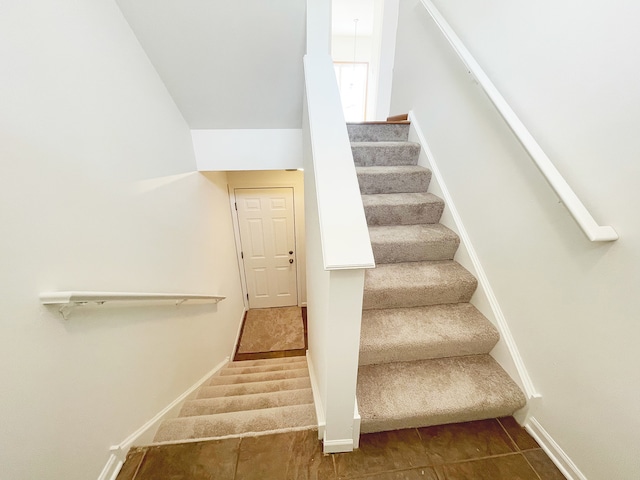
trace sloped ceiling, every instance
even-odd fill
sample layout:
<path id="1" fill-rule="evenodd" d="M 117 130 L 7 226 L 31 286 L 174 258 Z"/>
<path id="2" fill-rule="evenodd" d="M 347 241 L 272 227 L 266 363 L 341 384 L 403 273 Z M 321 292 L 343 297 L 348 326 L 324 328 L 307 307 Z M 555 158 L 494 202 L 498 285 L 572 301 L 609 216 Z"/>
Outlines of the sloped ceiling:
<path id="1" fill-rule="evenodd" d="M 192 129 L 245 128 L 301 128 L 303 84 L 302 60 L 305 49 L 305 0 L 116 0 L 125 17 L 188 123 Z"/>

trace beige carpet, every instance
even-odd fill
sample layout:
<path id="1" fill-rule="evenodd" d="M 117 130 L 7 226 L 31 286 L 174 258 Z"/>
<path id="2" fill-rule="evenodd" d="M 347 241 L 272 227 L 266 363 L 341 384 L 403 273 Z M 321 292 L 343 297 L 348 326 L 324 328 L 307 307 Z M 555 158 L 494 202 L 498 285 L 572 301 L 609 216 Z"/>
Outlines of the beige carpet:
<path id="1" fill-rule="evenodd" d="M 177 442 L 233 436 L 249 436 L 267 432 L 278 432 L 318 428 L 306 357 L 297 357 L 231 362 L 196 391 L 195 396 L 184 403 L 177 418 L 167 419 L 162 422 L 154 438 L 154 443 Z"/>
<path id="2" fill-rule="evenodd" d="M 498 330 L 470 302 L 477 286 L 476 278 L 453 259 L 460 242 L 455 233 L 439 223 L 445 206 L 443 200 L 427 191 L 431 174 L 426 168 L 417 165 L 420 147 L 408 142 L 409 125 L 374 125 L 348 127 L 377 268 L 367 270 L 365 276 L 357 396 L 361 422 L 361 431 L 365 433 L 469 421 L 510 415 L 526 404 L 525 395 L 489 354 L 499 339 Z"/>
<path id="3" fill-rule="evenodd" d="M 358 408 L 362 419 L 361 432 L 365 433 L 471 421 L 489 418 L 508 416 L 525 405 L 526 399 L 518 387 L 490 356 L 486 355 L 461 356 L 404 362 L 398 362 L 360 366 L 358 378 Z"/>
<path id="4" fill-rule="evenodd" d="M 237 353 L 248 353 L 267 352 L 300 349 L 305 349 L 304 338 L 304 330 L 301 307 L 285 307 L 249 310 L 246 317 Z"/>

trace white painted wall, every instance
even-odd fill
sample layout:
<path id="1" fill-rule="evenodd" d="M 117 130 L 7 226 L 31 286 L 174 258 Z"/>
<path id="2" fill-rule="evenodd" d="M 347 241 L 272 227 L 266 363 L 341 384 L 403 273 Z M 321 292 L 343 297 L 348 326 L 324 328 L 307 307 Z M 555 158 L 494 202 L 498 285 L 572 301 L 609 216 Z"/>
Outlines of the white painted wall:
<path id="1" fill-rule="evenodd" d="M 275 170 L 302 168 L 302 138 L 301 129 L 219 129 L 215 130 L 191 130 L 197 166 L 199 171 L 210 171 Z"/>
<path id="2" fill-rule="evenodd" d="M 0 432 L 0 462 L 3 478 L 84 480 L 98 477 L 109 456 L 109 447 L 124 440 L 230 353 L 243 310 L 225 175 L 196 173 L 189 129 L 113 0 L 86 2 L 33 0 L 2 6 L 0 62 L 7 67 L 0 77 L 0 156 L 3 168 L 0 177 L 0 219 L 2 223 L 0 283 L 3 298 L 0 325 L 2 428 Z M 37 295 L 43 290 L 85 290 L 213 293 L 228 296 L 220 305 L 117 306 L 89 307 L 75 310 L 65 322 L 54 308 L 40 306 Z"/>
<path id="3" fill-rule="evenodd" d="M 183 0 L 179 2 L 159 2 L 155 0 L 116 0 L 136 35 L 192 129 L 248 128 L 264 128 L 275 129 L 300 128 L 302 111 L 302 60 L 305 50 L 306 17 L 305 2 L 297 0 L 280 0 L 269 2 L 258 0 L 228 1 L 224 2 L 193 0 Z"/>
<path id="4" fill-rule="evenodd" d="M 227 172 L 228 184 L 231 200 L 234 201 L 234 188 L 267 188 L 288 187 L 293 188 L 294 201 L 297 270 L 298 292 L 298 302 L 302 307 L 307 304 L 306 266 L 305 212 L 304 199 L 304 173 L 300 171 L 261 171 Z M 239 244 L 239 232 L 236 232 L 236 243 Z M 237 226 L 237 216 L 233 223 Z M 246 296 L 246 290 L 243 290 L 243 297 Z M 241 269 L 241 275 L 245 274 Z"/>
<path id="5" fill-rule="evenodd" d="M 408 112 L 391 112 L 390 108 L 395 48 L 396 34 L 398 19 L 399 0 L 377 0 L 376 4 L 378 15 L 381 18 L 376 23 L 376 34 L 379 38 L 377 48 L 379 59 L 379 69 L 377 93 L 375 100 L 375 120 L 384 120 L 391 115 Z"/>
<path id="6" fill-rule="evenodd" d="M 333 0 L 333 28 L 331 52 L 333 60 L 337 62 L 353 62 L 355 52 L 355 62 L 368 62 L 368 75 L 366 117 L 366 121 L 385 120 L 389 115 L 389 110 L 397 20 L 398 0 Z M 358 18 L 357 35 L 354 39 L 354 18 Z"/>
<path id="7" fill-rule="evenodd" d="M 306 38 L 306 45 L 305 54 L 326 54 L 330 52 L 331 42 L 332 0 L 306 0 Z"/>
<path id="8" fill-rule="evenodd" d="M 332 36 L 331 55 L 334 62 L 354 62 L 354 36 L 336 36 Z M 371 62 L 372 54 L 372 35 L 366 36 L 358 36 L 355 40 L 356 45 L 355 52 L 355 62 Z"/>
<path id="9" fill-rule="evenodd" d="M 629 0 L 616 0 L 604 9 L 578 2 L 482 0 L 473 4 L 459 0 L 434 2 L 600 224 L 611 224 L 620 234 L 619 242 L 597 245 L 588 241 L 552 192 L 512 134 L 438 32 L 418 0 L 401 1 L 393 85 L 392 111 L 415 111 L 473 243 L 498 298 L 532 379 L 543 398 L 531 405 L 530 413 L 575 463 L 587 479 L 639 477 L 640 419 L 639 325 L 635 320 L 640 306 L 637 260 L 640 256 L 640 225 L 635 207 L 640 203 L 638 162 L 640 110 L 632 107 L 640 102 L 640 66 L 634 60 L 640 35 L 635 27 L 640 5 Z"/>

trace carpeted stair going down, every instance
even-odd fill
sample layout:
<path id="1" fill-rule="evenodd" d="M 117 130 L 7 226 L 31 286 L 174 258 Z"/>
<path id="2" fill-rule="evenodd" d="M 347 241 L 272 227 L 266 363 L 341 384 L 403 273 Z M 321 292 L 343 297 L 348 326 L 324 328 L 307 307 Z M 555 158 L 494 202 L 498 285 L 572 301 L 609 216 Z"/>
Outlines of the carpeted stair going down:
<path id="1" fill-rule="evenodd" d="M 305 356 L 233 362 L 228 364 L 196 391 L 195 398 L 188 400 L 183 404 L 179 416 L 162 422 L 154 438 L 154 443 L 188 441 L 198 439 L 208 439 L 229 436 L 239 436 L 317 428 L 317 423 L 306 358 Z"/>
<path id="2" fill-rule="evenodd" d="M 432 172 L 417 165 L 420 152 L 419 144 L 408 142 L 409 123 L 347 124 L 377 268 L 366 271 L 357 393 L 363 433 L 469 421 L 510 415 L 525 405 L 525 396 L 489 353 L 500 338 L 496 328 L 469 302 L 477 286 L 475 277 L 453 259 L 460 240 L 453 231 L 438 223 L 444 208 L 443 200 L 427 192 Z"/>

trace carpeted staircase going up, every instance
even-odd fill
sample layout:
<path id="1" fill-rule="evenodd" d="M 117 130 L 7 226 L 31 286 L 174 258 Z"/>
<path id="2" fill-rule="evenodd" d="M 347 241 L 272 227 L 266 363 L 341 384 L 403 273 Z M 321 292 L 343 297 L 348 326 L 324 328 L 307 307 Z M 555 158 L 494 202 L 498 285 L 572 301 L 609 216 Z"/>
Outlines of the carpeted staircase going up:
<path id="1" fill-rule="evenodd" d="M 305 356 L 233 362 L 228 364 L 196 391 L 196 398 L 186 401 L 183 405 L 178 418 L 169 419 L 162 422 L 154 438 L 155 443 L 237 436 L 305 429 L 317 429 L 317 423 L 306 358 Z"/>
<path id="2" fill-rule="evenodd" d="M 347 124 L 377 268 L 366 271 L 357 393 L 363 433 L 468 421 L 511 415 L 525 404 L 524 394 L 489 354 L 499 338 L 496 328 L 469 302 L 477 286 L 476 278 L 453 259 L 460 240 L 453 231 L 438 223 L 444 208 L 443 200 L 427 192 L 431 176 L 430 170 L 417 165 L 421 145 L 407 141 L 410 124 L 404 123 Z"/>

